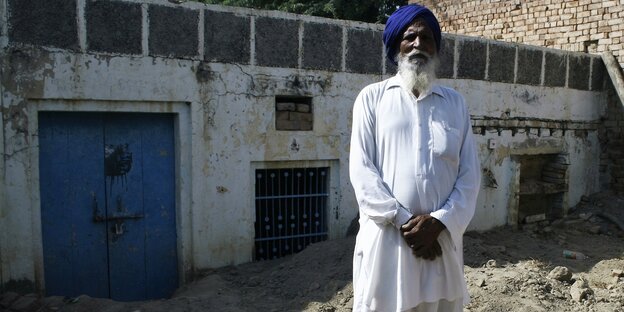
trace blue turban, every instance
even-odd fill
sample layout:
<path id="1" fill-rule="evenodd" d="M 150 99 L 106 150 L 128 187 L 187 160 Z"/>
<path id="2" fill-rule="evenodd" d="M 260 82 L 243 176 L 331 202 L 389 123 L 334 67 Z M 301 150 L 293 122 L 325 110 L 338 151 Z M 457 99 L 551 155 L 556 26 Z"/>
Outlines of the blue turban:
<path id="1" fill-rule="evenodd" d="M 438 21 L 432 12 L 425 7 L 417 4 L 410 4 L 400 8 L 391 15 L 387 21 L 383 34 L 383 39 L 387 57 L 392 63 L 397 64 L 395 57 L 397 53 L 398 40 L 401 39 L 406 28 L 417 18 L 422 18 L 427 24 L 432 31 L 436 44 L 436 48 L 439 53 L 441 40 L 441 31 Z"/>

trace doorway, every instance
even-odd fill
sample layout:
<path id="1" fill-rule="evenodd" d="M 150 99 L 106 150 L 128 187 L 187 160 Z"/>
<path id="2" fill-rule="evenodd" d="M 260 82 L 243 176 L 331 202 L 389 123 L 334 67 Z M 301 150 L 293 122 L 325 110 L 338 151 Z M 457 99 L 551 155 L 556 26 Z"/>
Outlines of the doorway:
<path id="1" fill-rule="evenodd" d="M 175 190 L 175 162 L 173 114 L 39 112 L 40 197 L 45 287 L 46 295 L 76 296 L 80 294 L 123 301 L 152 299 L 169 297 L 178 286 Z"/>

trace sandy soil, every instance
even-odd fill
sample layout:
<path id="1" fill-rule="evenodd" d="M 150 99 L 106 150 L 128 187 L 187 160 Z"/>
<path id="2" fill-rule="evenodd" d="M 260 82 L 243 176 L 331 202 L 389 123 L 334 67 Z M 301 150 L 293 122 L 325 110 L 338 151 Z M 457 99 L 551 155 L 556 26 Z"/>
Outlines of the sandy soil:
<path id="1" fill-rule="evenodd" d="M 469 232 L 464 236 L 465 271 L 472 300 L 464 311 L 624 311 L 624 229 L 624 197 L 605 192 L 586 197 L 575 207 L 567 218 L 525 225 L 520 229 L 505 227 L 481 233 Z M 73 311 L 77 312 L 96 311 L 284 311 L 351 311 L 352 301 L 351 266 L 354 237 L 313 244 L 299 254 L 281 259 L 245 264 L 208 271 L 195 281 L 179 289 L 171 299 L 154 301 L 124 303 L 81 296 L 76 298 L 21 296 L 7 293 L 0 296 L 0 310 L 15 311 Z M 563 256 L 564 249 L 587 255 L 586 259 L 570 259 Z"/>

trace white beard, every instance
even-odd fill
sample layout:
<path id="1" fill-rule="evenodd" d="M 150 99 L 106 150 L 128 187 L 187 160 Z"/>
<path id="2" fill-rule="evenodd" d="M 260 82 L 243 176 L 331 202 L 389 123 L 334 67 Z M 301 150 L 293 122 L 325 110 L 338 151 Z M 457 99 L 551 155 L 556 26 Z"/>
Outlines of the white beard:
<path id="1" fill-rule="evenodd" d="M 425 53 L 420 51 L 414 51 L 409 54 L 398 54 L 398 72 L 405 86 L 409 90 L 417 92 L 419 94 L 425 93 L 430 87 L 432 83 L 436 78 L 436 74 L 435 74 L 439 64 L 439 59 L 436 57 L 432 57 Z M 420 59 L 410 60 L 410 56 L 418 53 L 425 54 L 429 59 L 423 63 Z"/>

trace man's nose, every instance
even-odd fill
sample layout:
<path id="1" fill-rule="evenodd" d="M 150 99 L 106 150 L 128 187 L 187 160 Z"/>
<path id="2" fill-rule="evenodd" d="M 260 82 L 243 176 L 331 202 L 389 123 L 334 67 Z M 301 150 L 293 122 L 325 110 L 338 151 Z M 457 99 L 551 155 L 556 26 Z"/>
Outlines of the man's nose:
<path id="1" fill-rule="evenodd" d="M 418 49 L 420 49 L 421 43 L 420 37 L 417 36 L 413 41 L 412 43 L 412 47 Z"/>

